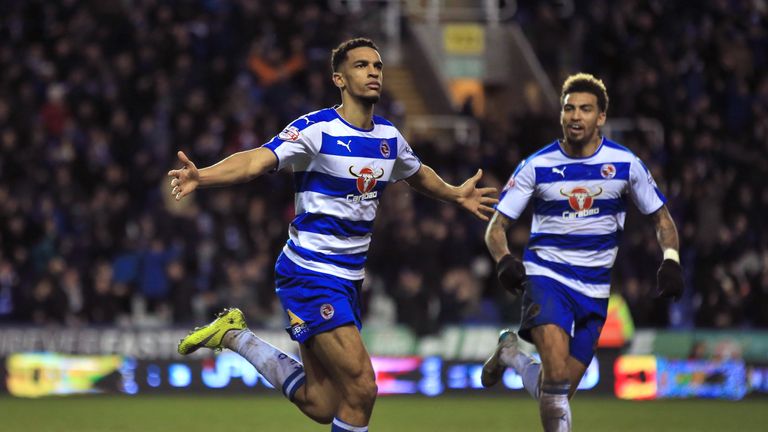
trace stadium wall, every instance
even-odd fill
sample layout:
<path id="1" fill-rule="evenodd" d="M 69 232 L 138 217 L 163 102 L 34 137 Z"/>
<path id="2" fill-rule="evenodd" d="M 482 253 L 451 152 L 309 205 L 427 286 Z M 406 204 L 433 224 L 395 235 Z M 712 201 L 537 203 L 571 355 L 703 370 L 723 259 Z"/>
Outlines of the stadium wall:
<path id="1" fill-rule="evenodd" d="M 229 351 L 215 356 L 207 349 L 185 358 L 175 352 L 176 342 L 185 332 L 177 329 L 129 330 L 112 328 L 90 329 L 46 329 L 19 327 L 0 329 L 0 392 L 22 397 L 92 393 L 115 393 L 138 394 L 194 392 L 214 394 L 224 392 L 271 392 L 271 386 L 241 357 Z M 768 394 L 768 332 L 678 332 L 643 330 L 636 333 L 632 344 L 622 348 L 604 348 L 599 350 L 580 386 L 581 393 L 615 396 L 624 399 L 695 398 L 739 399 Z M 402 327 L 382 329 L 365 329 L 364 336 L 372 354 L 380 394 L 418 394 L 431 397 L 459 393 L 475 393 L 479 395 L 525 395 L 519 376 L 511 369 L 506 372 L 501 384 L 491 389 L 483 389 L 479 382 L 483 359 L 495 344 L 497 329 L 490 327 L 448 327 L 438 335 L 418 339 Z M 295 345 L 281 331 L 262 331 L 259 335 L 289 352 L 295 352 Z M 699 357 L 686 354 L 697 353 Z"/>

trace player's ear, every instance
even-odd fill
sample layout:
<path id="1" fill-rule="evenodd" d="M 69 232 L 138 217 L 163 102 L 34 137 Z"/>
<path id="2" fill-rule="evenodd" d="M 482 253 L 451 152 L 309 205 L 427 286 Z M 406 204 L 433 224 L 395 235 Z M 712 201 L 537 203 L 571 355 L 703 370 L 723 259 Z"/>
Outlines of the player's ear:
<path id="1" fill-rule="evenodd" d="M 597 126 L 600 127 L 601 127 L 605 124 L 607 117 L 607 116 L 605 111 L 601 111 L 598 116 L 597 122 Z"/>
<path id="2" fill-rule="evenodd" d="M 332 75 L 332 80 L 334 84 L 337 88 L 342 89 L 345 87 L 345 81 L 342 73 L 340 72 L 334 72 Z"/>

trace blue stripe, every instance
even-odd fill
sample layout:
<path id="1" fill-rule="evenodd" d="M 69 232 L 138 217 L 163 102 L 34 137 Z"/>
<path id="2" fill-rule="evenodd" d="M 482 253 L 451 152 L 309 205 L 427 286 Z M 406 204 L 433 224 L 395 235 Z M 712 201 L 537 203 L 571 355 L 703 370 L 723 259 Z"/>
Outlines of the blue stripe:
<path id="1" fill-rule="evenodd" d="M 288 386 L 293 383 L 294 380 L 299 376 L 304 373 L 304 369 L 302 368 L 297 370 L 292 374 L 283 382 L 282 391 L 285 396 L 290 400 L 292 400 L 293 395 L 298 387 L 294 385 L 293 387 L 289 389 Z"/>
<path id="2" fill-rule="evenodd" d="M 610 284 L 610 278 L 611 268 L 578 266 L 553 262 L 542 259 L 534 252 L 526 248 L 522 259 L 548 269 L 569 279 L 579 281 L 590 284 Z"/>
<path id="3" fill-rule="evenodd" d="M 542 155 L 552 152 L 559 151 L 560 149 L 559 141 L 555 139 L 555 141 L 543 147 L 534 153 L 529 156 L 526 160 L 530 162 L 535 158 Z"/>
<path id="4" fill-rule="evenodd" d="M 617 231 L 612 233 L 599 235 L 573 234 L 532 233 L 528 243 L 528 249 L 536 246 L 547 247 L 554 247 L 566 250 L 584 250 L 599 251 L 612 249 L 618 246 L 622 231 Z"/>
<path id="5" fill-rule="evenodd" d="M 291 224 L 298 230 L 320 234 L 333 235 L 343 237 L 352 237 L 363 236 L 369 234 L 373 231 L 373 221 L 354 221 L 338 218 L 330 215 L 310 213 L 303 213 L 296 216 Z"/>
<path id="6" fill-rule="evenodd" d="M 655 192 L 656 194 L 663 204 L 666 204 L 667 200 L 665 196 L 662 193 L 657 187 L 654 187 Z"/>
<path id="7" fill-rule="evenodd" d="M 293 401 L 294 397 L 295 394 L 300 387 L 305 384 L 306 380 L 306 376 L 302 376 L 296 383 L 290 391 L 288 395 L 287 396 L 290 401 Z"/>
<path id="8" fill-rule="evenodd" d="M 565 395 L 569 393 L 570 385 L 566 384 L 567 385 L 552 385 L 542 384 L 541 391 L 543 393 L 559 395 Z"/>
<path id="9" fill-rule="evenodd" d="M 320 153 L 329 155 L 379 159 L 396 159 L 397 155 L 397 138 L 375 138 L 356 136 L 332 136 L 323 132 Z M 364 167 L 354 167 L 359 170 Z"/>
<path id="10" fill-rule="evenodd" d="M 388 120 L 384 118 L 377 115 L 373 115 L 373 120 L 374 124 L 390 126 L 394 126 L 395 125 Z"/>
<path id="11" fill-rule="evenodd" d="M 560 216 L 565 212 L 572 212 L 576 211 L 570 205 L 568 200 L 562 200 L 548 201 L 538 198 L 534 198 L 533 203 L 534 214 L 545 216 Z M 584 217 L 598 217 L 608 215 L 614 215 L 619 213 L 626 212 L 626 200 L 615 198 L 613 199 L 593 199 L 591 209 L 599 208 L 600 212 L 596 214 Z"/>
<path id="12" fill-rule="evenodd" d="M 603 145 L 607 147 L 613 148 L 617 150 L 623 151 L 633 155 L 634 157 L 634 153 L 626 147 L 610 140 L 607 138 L 603 138 Z"/>
<path id="13" fill-rule="evenodd" d="M 535 172 L 537 184 L 567 181 L 588 180 L 628 180 L 630 172 L 630 162 L 611 162 L 613 163 L 594 164 L 572 163 L 546 167 L 536 167 Z M 607 165 L 613 165 L 615 168 L 615 176 L 609 179 L 603 176 L 602 168 Z"/>
<path id="14" fill-rule="evenodd" d="M 296 192 L 301 192 L 310 191 L 336 197 L 345 197 L 350 194 L 357 195 L 361 194 L 357 187 L 357 183 L 358 179 L 340 178 L 325 173 L 310 171 L 294 172 L 294 177 Z M 377 199 L 381 198 L 382 194 L 388 183 L 385 181 L 375 180 L 375 186 L 368 192 L 378 191 Z"/>
<path id="15" fill-rule="evenodd" d="M 353 270 L 358 270 L 363 269 L 365 262 L 367 252 L 363 252 L 354 254 L 342 254 L 334 255 L 321 253 L 297 246 L 293 241 L 289 239 L 287 244 L 291 249 L 293 251 L 305 260 L 332 265 Z"/>

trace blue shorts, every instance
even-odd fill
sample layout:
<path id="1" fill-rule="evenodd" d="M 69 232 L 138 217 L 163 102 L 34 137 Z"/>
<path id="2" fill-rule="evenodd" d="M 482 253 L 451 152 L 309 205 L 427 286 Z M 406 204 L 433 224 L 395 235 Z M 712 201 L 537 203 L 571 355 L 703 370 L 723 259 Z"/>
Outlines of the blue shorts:
<path id="1" fill-rule="evenodd" d="M 283 254 L 278 257 L 275 268 L 276 276 L 276 292 L 289 319 L 289 325 L 286 329 L 292 339 L 300 343 L 304 343 L 313 336 L 353 322 L 359 330 L 362 326 L 360 316 L 360 292 L 363 280 L 350 280 L 310 270 L 296 264 Z"/>
<path id="2" fill-rule="evenodd" d="M 578 360 L 586 366 L 590 364 L 596 350 L 599 337 L 607 315 L 608 298 L 592 298 L 578 292 L 555 280 L 544 276 L 528 276 L 528 283 L 523 298 L 523 307 L 521 328 L 518 334 L 525 340 L 532 343 L 531 332 L 532 328 L 546 324 L 555 324 L 562 328 L 570 337 L 570 355 Z"/>

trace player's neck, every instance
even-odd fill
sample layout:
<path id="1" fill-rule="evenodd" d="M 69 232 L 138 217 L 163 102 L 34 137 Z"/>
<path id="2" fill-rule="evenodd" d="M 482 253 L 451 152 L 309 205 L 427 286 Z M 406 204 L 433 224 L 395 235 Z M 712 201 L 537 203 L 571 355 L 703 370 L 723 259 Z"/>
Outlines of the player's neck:
<path id="1" fill-rule="evenodd" d="M 576 158 L 585 158 L 594 155 L 602 141 L 602 137 L 596 133 L 595 137 L 584 143 L 572 143 L 566 137 L 562 142 L 562 146 L 563 150 L 568 156 Z"/>
<path id="2" fill-rule="evenodd" d="M 351 97 L 342 99 L 342 105 L 336 108 L 336 112 L 348 123 L 357 128 L 367 130 L 373 128 L 373 115 L 374 105 Z"/>

